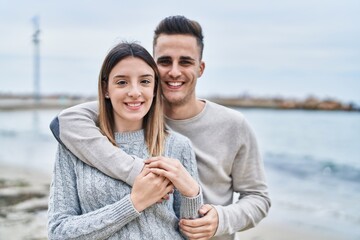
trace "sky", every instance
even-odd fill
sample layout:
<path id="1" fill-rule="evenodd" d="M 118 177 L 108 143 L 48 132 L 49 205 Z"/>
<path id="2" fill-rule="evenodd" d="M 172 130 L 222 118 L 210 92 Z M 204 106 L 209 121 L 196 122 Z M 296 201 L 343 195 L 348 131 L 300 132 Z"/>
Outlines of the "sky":
<path id="1" fill-rule="evenodd" d="M 45 94 L 65 94 L 97 95 L 97 78 L 103 59 L 112 46 L 121 41 L 137 41 L 152 53 L 152 32 L 160 20 L 171 15 L 182 15 L 198 21 L 203 26 L 205 46 L 203 59 L 206 64 L 205 72 L 197 83 L 197 94 L 202 97 L 217 96 L 237 96 L 245 94 L 262 97 L 277 97 L 304 98 L 308 96 L 315 96 L 321 98 L 333 98 L 342 101 L 360 103 L 360 0 L 313 0 L 291 1 L 282 0 L 264 1 L 245 1 L 241 0 L 225 1 L 201 0 L 165 1 L 153 1 L 139 0 L 135 1 L 107 0 L 98 1 L 70 0 L 55 1 L 47 0 L 0 0 L 0 93 L 32 93 L 34 89 L 33 52 L 32 35 L 34 31 L 32 18 L 38 15 L 40 26 L 40 93 Z"/>

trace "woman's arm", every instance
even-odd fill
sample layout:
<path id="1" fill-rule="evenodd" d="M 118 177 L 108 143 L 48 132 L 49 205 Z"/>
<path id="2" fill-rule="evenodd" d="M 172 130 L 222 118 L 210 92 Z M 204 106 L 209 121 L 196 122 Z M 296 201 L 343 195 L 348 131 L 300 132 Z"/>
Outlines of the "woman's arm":
<path id="1" fill-rule="evenodd" d="M 143 160 L 135 156 L 131 156 L 127 154 L 119 148 L 112 145 L 108 139 L 100 133 L 100 129 L 96 125 L 98 117 L 98 102 L 88 102 L 71 107 L 60 112 L 58 116 L 54 118 L 50 125 L 50 129 L 57 140 L 67 148 L 76 156 L 85 163 L 98 169 L 105 174 L 113 178 L 121 180 L 132 186 L 136 176 L 140 173 L 144 165 Z"/>
<path id="2" fill-rule="evenodd" d="M 180 218 L 192 219 L 199 217 L 199 210 L 203 203 L 203 198 L 198 176 L 197 166 L 194 152 L 188 139 L 181 141 L 176 142 L 177 148 L 180 148 L 180 155 L 178 156 L 179 160 L 160 156 L 151 158 L 145 161 L 150 171 L 160 176 L 163 176 L 170 180 L 176 189 L 174 193 L 174 208 L 176 215 Z"/>
<path id="3" fill-rule="evenodd" d="M 103 239 L 107 238 L 112 234 L 118 231 L 125 225 L 140 216 L 140 212 L 158 201 L 167 192 L 171 191 L 172 187 L 168 181 L 164 181 L 164 179 L 153 174 L 145 171 L 138 176 L 135 181 L 131 193 L 114 203 L 87 213 L 83 214 L 78 196 L 79 188 L 78 190 L 77 179 L 74 162 L 78 161 L 74 155 L 61 145 L 59 145 L 55 165 L 53 179 L 51 186 L 50 193 L 48 220 L 49 239 Z M 121 192 L 121 189 L 116 190 Z"/>
<path id="4" fill-rule="evenodd" d="M 126 224 L 141 215 L 134 207 L 130 198 L 130 194 L 126 196 L 119 201 L 83 215 L 78 196 L 77 182 L 74 163 L 76 160 L 75 156 L 62 146 L 59 145 L 54 169 L 53 178 L 50 190 L 48 217 L 48 227 L 49 239 L 87 239 L 91 238 L 98 239 L 103 239 L 107 238 L 112 234 L 120 229 Z"/>

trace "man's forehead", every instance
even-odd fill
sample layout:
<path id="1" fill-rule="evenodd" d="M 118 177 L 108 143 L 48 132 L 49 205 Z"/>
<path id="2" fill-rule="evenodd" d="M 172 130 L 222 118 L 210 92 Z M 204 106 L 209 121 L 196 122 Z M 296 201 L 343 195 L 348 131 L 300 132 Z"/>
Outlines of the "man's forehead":
<path id="1" fill-rule="evenodd" d="M 194 36 L 177 34 L 179 35 L 160 35 L 156 42 L 154 46 L 154 57 L 159 58 L 159 57 L 182 58 L 196 58 L 199 53 L 200 53 L 200 49 L 198 45 Z"/>

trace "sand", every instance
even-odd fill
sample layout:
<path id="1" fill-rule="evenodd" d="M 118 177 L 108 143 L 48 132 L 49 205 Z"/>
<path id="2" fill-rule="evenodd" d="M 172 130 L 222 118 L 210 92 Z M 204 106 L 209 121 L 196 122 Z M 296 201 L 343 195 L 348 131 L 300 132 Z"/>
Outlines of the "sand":
<path id="1" fill-rule="evenodd" d="M 0 214 L 0 239 L 16 240 L 19 239 L 30 239 L 34 240 L 47 239 L 46 221 L 47 213 L 43 208 L 47 203 L 48 195 L 41 198 L 36 198 L 25 201 L 14 206 L 0 206 L 0 213 L 7 213 L 6 216 Z M 237 233 L 237 239 L 246 240 L 298 240 L 302 239 L 313 240 L 341 240 L 341 236 L 328 233 L 321 229 L 307 226 L 306 224 L 297 223 L 296 225 L 288 223 L 284 220 L 275 220 L 270 216 L 259 223 L 259 225 L 252 229 Z M 48 191 L 51 176 L 48 174 L 26 169 L 0 165 L 0 179 L 12 182 L 19 180 L 24 181 L 34 188 Z M 36 209 L 32 211 L 26 211 L 30 208 Z M 272 212 L 277 209 L 271 209 Z M 5 188 L 0 189 L 2 192 Z"/>

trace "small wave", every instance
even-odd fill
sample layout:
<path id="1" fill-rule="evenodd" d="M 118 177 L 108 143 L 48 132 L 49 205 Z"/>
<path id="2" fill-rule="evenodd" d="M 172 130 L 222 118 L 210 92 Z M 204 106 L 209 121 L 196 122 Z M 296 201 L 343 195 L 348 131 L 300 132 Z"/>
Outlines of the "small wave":
<path id="1" fill-rule="evenodd" d="M 266 153 L 265 156 L 265 164 L 269 167 L 273 168 L 290 173 L 300 178 L 319 177 L 317 176 L 333 178 L 359 183 L 360 181 L 360 169 L 346 164 L 339 164 L 332 160 L 326 159 L 318 159 L 308 155 L 302 156 L 297 156 L 285 154 L 278 154 Z"/>

